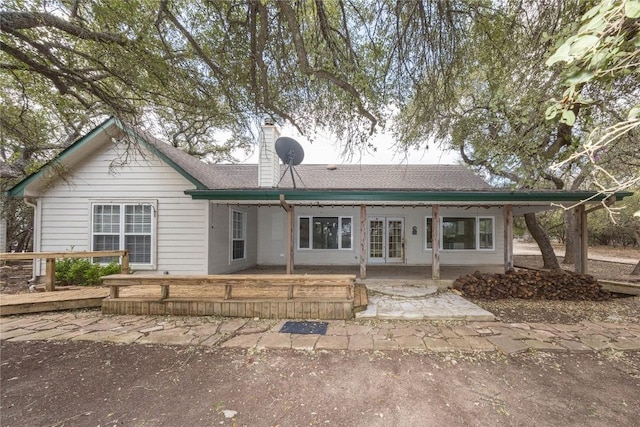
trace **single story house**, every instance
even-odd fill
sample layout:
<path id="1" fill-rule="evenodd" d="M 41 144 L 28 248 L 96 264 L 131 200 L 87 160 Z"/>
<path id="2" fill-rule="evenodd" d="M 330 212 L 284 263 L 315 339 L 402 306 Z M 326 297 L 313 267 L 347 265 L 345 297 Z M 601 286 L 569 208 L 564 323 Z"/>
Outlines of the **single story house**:
<path id="1" fill-rule="evenodd" d="M 431 266 L 433 278 L 439 278 L 440 265 L 495 265 L 510 269 L 513 265 L 512 216 L 576 204 L 588 199 L 588 204 L 599 204 L 604 196 L 588 192 L 506 190 L 493 188 L 462 165 L 300 165 L 295 167 L 296 187 L 273 149 L 280 132 L 273 124 L 264 124 L 259 139 L 259 164 L 207 164 L 147 134 L 138 131 L 112 117 L 69 146 L 52 161 L 10 189 L 8 195 L 22 198 L 35 208 L 34 252 L 85 251 L 127 249 L 133 271 L 163 274 L 226 274 L 258 265 L 282 265 L 291 273 L 297 265 L 358 265 L 363 279 L 368 265 L 390 264 Z M 583 233 L 581 266 L 586 269 L 586 239 Z M 35 276 L 44 275 L 43 265 L 34 264 Z M 584 204 L 576 208 L 586 218 Z M 618 198 L 631 194 L 619 193 Z"/>

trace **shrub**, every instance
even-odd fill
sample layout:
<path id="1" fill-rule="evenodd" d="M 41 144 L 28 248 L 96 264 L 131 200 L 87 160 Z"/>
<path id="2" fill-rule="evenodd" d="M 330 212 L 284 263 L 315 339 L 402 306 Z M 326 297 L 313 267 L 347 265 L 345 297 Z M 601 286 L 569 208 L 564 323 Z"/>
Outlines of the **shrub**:
<path id="1" fill-rule="evenodd" d="M 104 266 L 98 263 L 93 263 L 88 259 L 63 259 L 56 262 L 56 284 L 63 285 L 79 285 L 94 286 L 100 283 L 99 277 L 106 275 L 120 273 L 121 267 L 116 261 Z"/>

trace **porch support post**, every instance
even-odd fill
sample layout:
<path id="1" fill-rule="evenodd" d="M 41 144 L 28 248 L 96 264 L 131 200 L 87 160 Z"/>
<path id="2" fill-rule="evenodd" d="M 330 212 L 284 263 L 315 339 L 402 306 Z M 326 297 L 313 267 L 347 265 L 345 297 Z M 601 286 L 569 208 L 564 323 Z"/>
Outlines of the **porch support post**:
<path id="1" fill-rule="evenodd" d="M 367 213 L 366 205 L 362 204 L 364 205 L 360 205 L 360 279 L 366 279 L 366 265 L 368 256 L 366 240 L 367 229 L 367 221 L 366 217 Z"/>
<path id="2" fill-rule="evenodd" d="M 575 212 L 575 225 L 576 239 L 575 243 L 576 247 L 576 256 L 574 257 L 575 273 L 586 274 L 588 270 L 588 250 L 587 213 L 584 204 L 581 204 L 574 208 Z"/>
<path id="3" fill-rule="evenodd" d="M 45 286 L 45 290 L 48 292 L 55 291 L 55 264 L 56 258 L 46 258 L 46 267 Z"/>
<path id="4" fill-rule="evenodd" d="M 504 264 L 505 272 L 508 272 L 514 269 L 513 248 L 513 209 L 512 205 L 508 204 L 504 206 Z"/>
<path id="5" fill-rule="evenodd" d="M 287 235 L 286 258 L 286 274 L 292 274 L 294 270 L 294 223 L 295 225 L 294 216 L 294 206 L 287 204 L 285 200 L 284 195 L 280 195 L 280 203 L 283 208 L 287 213 Z"/>
<path id="6" fill-rule="evenodd" d="M 432 205 L 432 231 L 431 229 L 432 236 L 432 280 L 440 280 L 440 243 L 439 212 L 439 205 Z"/>

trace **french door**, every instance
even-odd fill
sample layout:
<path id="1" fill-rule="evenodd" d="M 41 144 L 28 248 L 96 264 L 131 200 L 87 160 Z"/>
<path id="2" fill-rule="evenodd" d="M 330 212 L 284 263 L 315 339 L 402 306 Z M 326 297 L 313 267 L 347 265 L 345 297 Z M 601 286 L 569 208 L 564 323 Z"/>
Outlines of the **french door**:
<path id="1" fill-rule="evenodd" d="M 404 218 L 390 217 L 377 217 L 373 218 L 368 218 L 368 261 L 371 263 L 402 263 L 404 260 Z"/>

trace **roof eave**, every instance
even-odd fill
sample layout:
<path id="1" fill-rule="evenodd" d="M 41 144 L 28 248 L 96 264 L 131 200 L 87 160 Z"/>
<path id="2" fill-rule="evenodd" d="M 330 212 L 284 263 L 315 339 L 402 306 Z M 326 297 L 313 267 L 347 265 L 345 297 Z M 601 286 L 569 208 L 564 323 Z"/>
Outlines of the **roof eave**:
<path id="1" fill-rule="evenodd" d="M 24 197 L 26 188 L 31 184 L 42 178 L 47 171 L 55 164 L 61 162 L 71 154 L 83 146 L 87 144 L 102 132 L 111 126 L 114 125 L 132 137 L 159 158 L 190 182 L 198 189 L 202 190 L 208 188 L 204 184 L 197 179 L 168 157 L 153 145 L 140 136 L 137 132 L 114 117 L 110 117 L 62 151 L 38 170 L 25 178 L 4 192 L 7 196 L 19 198 Z"/>
<path id="2" fill-rule="evenodd" d="M 283 195 L 288 201 L 318 201 L 365 202 L 433 202 L 454 203 L 458 202 L 481 203 L 502 203 L 506 204 L 527 202 L 534 203 L 577 203 L 587 201 L 594 203 L 602 201 L 611 196 L 594 192 L 535 192 L 513 191 L 509 192 L 485 190 L 477 191 L 417 191 L 395 190 L 382 191 L 378 190 L 314 190 L 253 189 L 249 190 L 186 190 L 185 194 L 190 195 L 193 199 L 206 200 L 245 201 L 276 201 Z M 617 201 L 634 194 L 630 192 L 619 192 L 614 194 Z"/>

